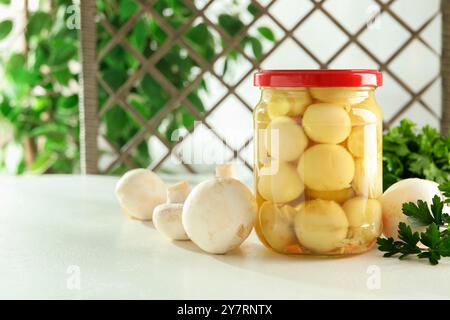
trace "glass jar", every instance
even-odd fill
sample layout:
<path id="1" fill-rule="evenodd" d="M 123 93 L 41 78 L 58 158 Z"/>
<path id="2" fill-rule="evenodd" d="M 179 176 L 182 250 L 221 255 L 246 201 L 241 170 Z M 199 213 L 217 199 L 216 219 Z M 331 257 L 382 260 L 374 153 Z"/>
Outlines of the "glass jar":
<path id="1" fill-rule="evenodd" d="M 382 114 L 374 96 L 375 89 L 382 84 L 382 74 L 373 70 L 267 70 L 255 73 L 254 84 L 261 88 L 261 99 L 254 112 L 255 140 L 255 182 L 258 210 L 258 216 L 255 228 L 260 240 L 268 247 L 280 253 L 291 254 L 323 255 L 327 256 L 357 254 L 369 250 L 375 243 L 382 230 L 382 209 L 378 199 L 382 194 Z"/>

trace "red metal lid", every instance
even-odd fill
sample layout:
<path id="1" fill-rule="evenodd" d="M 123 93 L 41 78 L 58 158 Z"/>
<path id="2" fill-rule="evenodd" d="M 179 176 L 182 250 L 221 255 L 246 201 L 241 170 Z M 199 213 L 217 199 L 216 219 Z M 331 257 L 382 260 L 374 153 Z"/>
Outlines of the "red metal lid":
<path id="1" fill-rule="evenodd" d="M 354 70 L 350 69 L 348 70 L 262 70 L 254 74 L 254 85 L 260 87 L 377 87 L 382 86 L 383 82 L 382 73 L 376 70 Z"/>

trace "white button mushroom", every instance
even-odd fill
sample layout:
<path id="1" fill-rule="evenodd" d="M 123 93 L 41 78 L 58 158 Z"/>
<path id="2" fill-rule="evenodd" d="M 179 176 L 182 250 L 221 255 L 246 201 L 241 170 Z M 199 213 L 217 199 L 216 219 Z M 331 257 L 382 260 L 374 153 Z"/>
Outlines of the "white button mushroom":
<path id="1" fill-rule="evenodd" d="M 319 253 L 326 253 L 338 248 L 342 241 L 346 238 L 348 229 L 348 221 L 345 213 L 341 207 L 334 201 L 316 200 L 312 200 L 305 203 L 300 209 L 298 213 L 295 217 L 295 231 L 300 244 L 314 252 Z"/>
<path id="2" fill-rule="evenodd" d="M 183 204 L 189 193 L 190 189 L 186 181 L 182 181 L 169 187 L 167 193 L 167 203 L 159 205 L 153 210 L 153 224 L 158 231 L 172 240 L 189 240 L 189 239 L 182 225 L 182 214 Z"/>
<path id="3" fill-rule="evenodd" d="M 381 197 L 381 201 L 383 214 L 383 232 L 386 237 L 398 238 L 398 225 L 400 221 L 409 224 L 407 216 L 402 213 L 402 204 L 409 202 L 417 203 L 418 200 L 426 201 L 429 206 L 432 204 L 432 199 L 435 195 L 442 196 L 437 183 L 432 181 L 415 178 L 411 178 L 400 181 L 394 184 L 387 189 Z M 420 228 L 412 228 L 417 231 L 423 230 Z"/>
<path id="4" fill-rule="evenodd" d="M 252 192 L 243 184 L 239 181 L 229 176 L 223 176 L 220 167 L 216 171 L 217 177 L 203 182 L 196 186 L 191 192 L 185 202 L 182 215 L 182 222 L 186 232 L 190 239 L 204 251 L 215 254 L 223 254 L 238 247 L 248 236 L 252 230 L 256 214 L 256 203 Z"/>
<path id="5" fill-rule="evenodd" d="M 158 205 L 164 203 L 166 199 L 167 188 L 164 182 L 153 172 L 147 169 L 134 169 L 122 176 L 116 185 L 116 195 L 121 206 L 125 214 L 135 219 L 142 220 L 151 220 L 154 208 Z"/>
<path id="6" fill-rule="evenodd" d="M 337 144 L 343 142 L 349 135 L 351 131 L 351 122 L 349 114 L 343 107 L 339 105 L 321 103 L 319 104 L 314 104 L 308 107 L 305 112 L 303 117 L 302 124 L 307 135 L 310 138 L 316 142 L 323 143 Z"/>

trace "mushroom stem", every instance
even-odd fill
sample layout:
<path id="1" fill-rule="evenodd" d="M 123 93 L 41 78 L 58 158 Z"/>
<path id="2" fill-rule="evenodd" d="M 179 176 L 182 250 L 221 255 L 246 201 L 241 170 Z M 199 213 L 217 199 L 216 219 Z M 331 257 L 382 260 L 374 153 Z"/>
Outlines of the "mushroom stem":
<path id="1" fill-rule="evenodd" d="M 187 182 L 183 180 L 175 184 L 168 187 L 167 194 L 167 203 L 172 203 L 170 204 L 179 203 L 184 203 L 184 202 L 189 194 L 190 190 L 189 186 Z"/>
<path id="2" fill-rule="evenodd" d="M 232 164 L 233 163 L 228 163 L 224 164 L 216 166 L 216 177 L 221 178 L 234 178 L 235 176 L 234 168 Z"/>

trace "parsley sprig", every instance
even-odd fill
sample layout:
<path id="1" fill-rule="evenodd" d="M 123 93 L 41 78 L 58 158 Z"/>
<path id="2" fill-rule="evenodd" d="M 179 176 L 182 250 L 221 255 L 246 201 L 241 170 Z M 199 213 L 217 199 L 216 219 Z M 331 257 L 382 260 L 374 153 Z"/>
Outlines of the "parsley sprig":
<path id="1" fill-rule="evenodd" d="M 427 226 L 425 232 L 414 232 L 410 226 L 402 222 L 398 224 L 398 231 L 399 241 L 392 238 L 377 238 L 378 249 L 384 253 L 384 257 L 392 257 L 398 255 L 401 260 L 409 256 L 414 255 L 421 259 L 428 259 L 431 265 L 436 265 L 442 257 L 450 257 L 450 216 L 443 212 L 446 204 L 450 203 L 450 182 L 442 183 L 439 188 L 446 199 L 443 201 L 437 194 L 432 200 L 432 205 L 428 206 L 427 202 L 420 200 L 415 204 L 411 202 L 403 204 L 402 210 L 405 215 L 408 216 L 408 220 L 412 226 L 416 227 L 421 226 Z"/>
<path id="2" fill-rule="evenodd" d="M 443 183 L 439 186 L 440 191 L 441 191 L 445 198 L 445 203 L 450 203 L 450 181 Z"/>
<path id="3" fill-rule="evenodd" d="M 426 126 L 419 130 L 416 124 L 404 118 L 399 125 L 391 128 L 383 137 L 383 185 L 385 190 L 391 185 L 400 180 L 413 177 L 426 179 L 442 183 L 450 180 L 450 135 L 441 135 L 434 127 Z"/>

